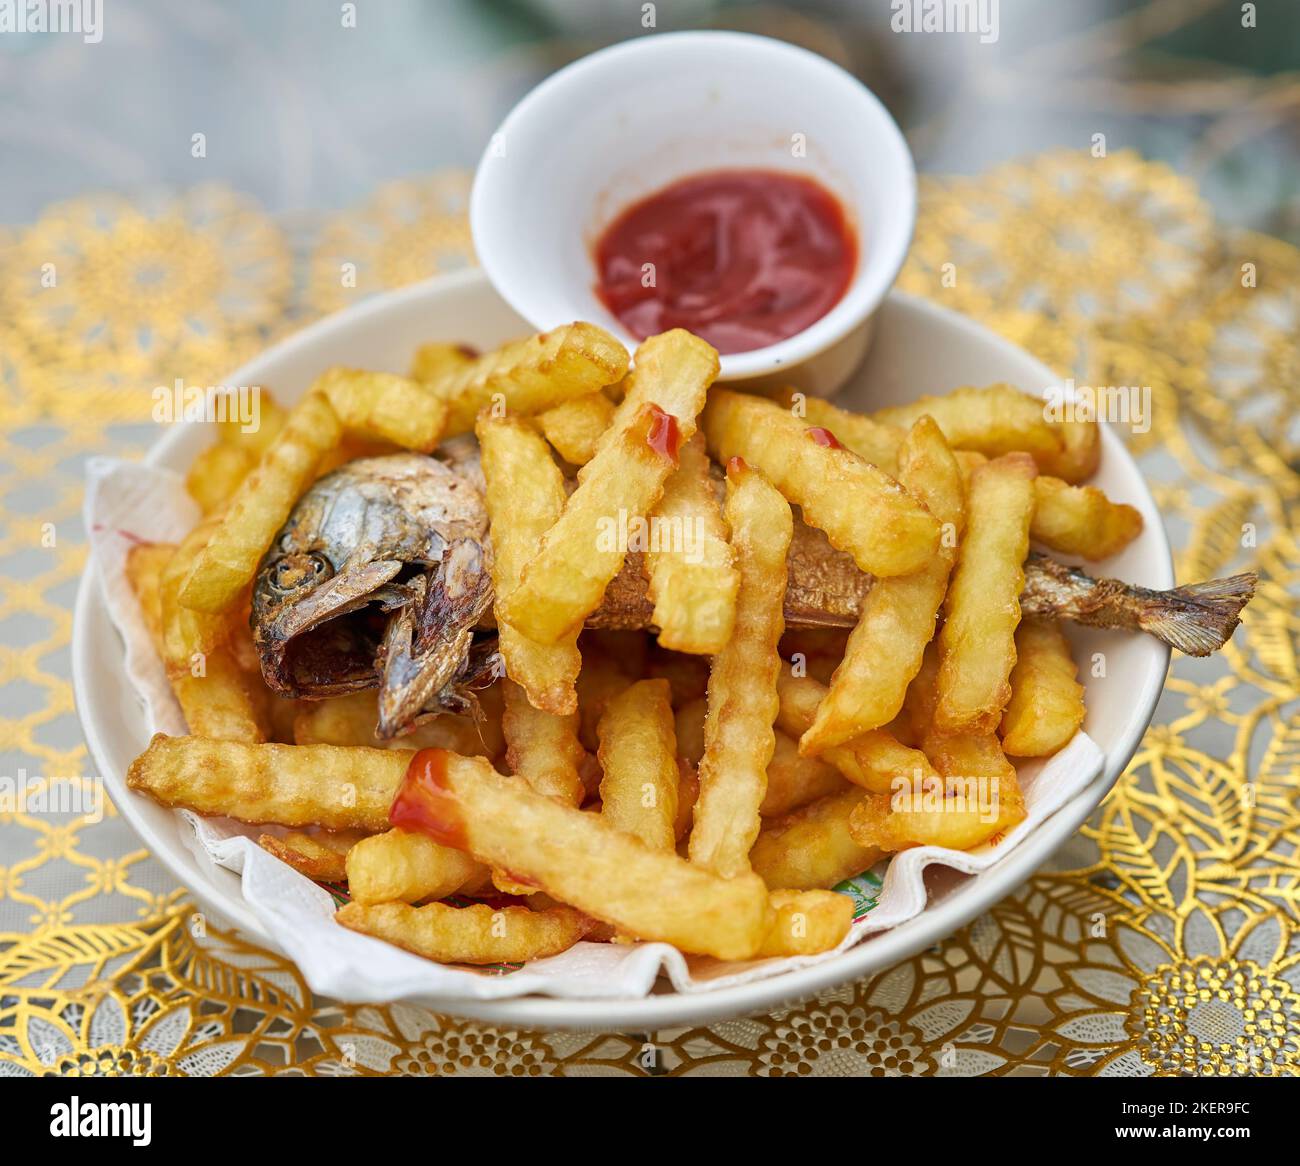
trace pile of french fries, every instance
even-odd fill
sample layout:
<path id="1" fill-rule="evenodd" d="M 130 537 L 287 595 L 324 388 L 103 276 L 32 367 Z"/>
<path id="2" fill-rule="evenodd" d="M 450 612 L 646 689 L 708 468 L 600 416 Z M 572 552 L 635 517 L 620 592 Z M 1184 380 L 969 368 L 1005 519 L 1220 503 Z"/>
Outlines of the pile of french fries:
<path id="1" fill-rule="evenodd" d="M 994 840 L 1025 816 L 1012 757 L 1047 757 L 1073 737 L 1085 714 L 1068 643 L 1055 623 L 1019 618 L 1028 543 L 1094 559 L 1112 555 L 1140 532 L 1139 514 L 1085 484 L 1100 456 L 1095 424 L 1046 422 L 1041 403 L 1006 386 L 966 389 L 865 416 L 798 394 L 755 396 L 716 386 L 717 353 L 682 330 L 646 339 L 630 364 L 621 343 L 597 327 L 579 322 L 478 356 L 454 344 L 425 345 L 406 376 L 332 369 L 289 411 L 265 398 L 258 432 L 229 427 L 194 463 L 187 484 L 205 517 L 180 546 L 138 546 L 128 574 L 192 735 L 156 738 L 131 767 L 128 785 L 162 803 L 269 827 L 261 845 L 306 875 L 347 893 L 337 922 L 446 964 L 495 965 L 552 956 L 579 941 L 667 941 L 690 953 L 738 961 L 834 949 L 851 927 L 854 901 L 832 889 L 894 852 L 923 843 L 966 849 Z M 490 525 L 495 616 L 505 676 L 481 694 L 482 717 L 439 715 L 393 743 L 377 740 L 375 691 L 316 701 L 284 700 L 262 684 L 249 630 L 250 589 L 260 561 L 299 497 L 321 474 L 353 457 L 400 449 L 431 452 L 448 437 L 474 432 L 480 447 Z M 807 521 L 875 579 L 853 631 L 786 631 L 782 612 L 793 523 Z M 694 523 L 700 547 L 689 557 L 662 546 L 644 557 L 653 632 L 583 630 L 627 556 L 596 537 L 599 522 L 616 514 Z"/>

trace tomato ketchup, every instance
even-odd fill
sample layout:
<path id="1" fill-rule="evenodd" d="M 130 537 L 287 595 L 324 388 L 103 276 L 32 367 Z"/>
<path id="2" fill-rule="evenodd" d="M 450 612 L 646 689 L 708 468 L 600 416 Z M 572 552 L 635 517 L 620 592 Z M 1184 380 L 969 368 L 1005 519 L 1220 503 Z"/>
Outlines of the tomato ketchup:
<path id="1" fill-rule="evenodd" d="M 839 201 L 821 185 L 809 179 L 775 171 L 729 170 L 700 174 L 680 180 L 626 209 L 603 233 L 596 243 L 597 294 L 630 333 L 641 339 L 677 327 L 686 328 L 725 354 L 751 351 L 793 336 L 821 318 L 844 296 L 857 264 L 857 240 Z"/>

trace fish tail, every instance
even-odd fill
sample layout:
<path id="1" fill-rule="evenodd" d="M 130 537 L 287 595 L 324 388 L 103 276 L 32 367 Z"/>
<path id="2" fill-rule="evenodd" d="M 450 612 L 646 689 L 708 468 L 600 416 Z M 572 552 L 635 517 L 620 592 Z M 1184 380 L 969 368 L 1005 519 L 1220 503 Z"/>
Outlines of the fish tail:
<path id="1" fill-rule="evenodd" d="M 1186 654 L 1199 657 L 1207 656 L 1224 645 L 1239 624 L 1241 611 L 1254 595 L 1257 582 L 1257 573 L 1248 572 L 1225 578 L 1188 585 L 1165 591 L 1151 593 L 1141 601 L 1137 622 L 1142 629 Z"/>

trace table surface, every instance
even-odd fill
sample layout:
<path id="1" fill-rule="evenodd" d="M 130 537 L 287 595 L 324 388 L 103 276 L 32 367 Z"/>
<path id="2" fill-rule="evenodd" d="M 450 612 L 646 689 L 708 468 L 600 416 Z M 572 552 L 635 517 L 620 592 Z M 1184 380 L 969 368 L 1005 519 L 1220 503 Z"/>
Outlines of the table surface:
<path id="1" fill-rule="evenodd" d="M 1074 113 L 1044 140 L 1022 133 L 1023 160 L 986 142 L 977 168 L 955 155 L 977 129 L 969 112 L 1006 99 L 982 64 L 965 65 L 938 106 L 907 120 L 920 158 L 982 173 L 924 180 L 916 243 L 899 285 L 983 320 L 1082 385 L 1150 385 L 1153 427 L 1128 438 L 1166 516 L 1182 580 L 1257 569 L 1261 589 L 1232 645 L 1211 660 L 1176 659 L 1153 725 L 1118 787 L 1069 846 L 1017 893 L 947 941 L 884 973 L 771 1015 L 648 1035 L 515 1032 L 448 1019 L 411 1006 L 353 1007 L 314 998 L 284 960 L 209 928 L 110 806 L 102 819 L 0 807 L 0 1073 L 830 1074 L 1295 1074 L 1300 1065 L 1300 732 L 1297 652 L 1300 330 L 1300 251 L 1249 226 L 1290 236 L 1296 223 L 1283 175 L 1295 160 L 1263 140 L 1243 147 L 1242 103 L 1285 108 L 1290 77 L 1217 67 L 1168 80 L 1073 94 Z M 348 77 L 345 102 L 317 74 L 328 50 L 298 4 L 272 28 L 248 27 L 244 7 L 188 6 L 185 18 L 126 3 L 109 6 L 101 66 L 60 44 L 16 51 L 0 37 L 0 84 L 41 110 L 96 92 L 66 124 L 49 114 L 36 136 L 5 118 L 0 259 L 0 774 L 28 783 L 72 777 L 93 788 L 69 685 L 70 606 L 87 553 L 79 516 L 84 459 L 95 454 L 138 455 L 158 434 L 147 418 L 149 389 L 176 376 L 209 384 L 272 339 L 375 291 L 473 262 L 463 211 L 471 149 L 535 76 L 590 45 L 538 30 L 529 5 L 494 5 L 486 32 L 460 4 L 433 5 L 437 33 L 459 53 L 460 69 L 416 86 L 418 55 L 393 48 L 400 19 L 381 22 L 391 68 Z M 242 137 L 237 156 L 212 167 L 168 168 L 150 154 L 158 125 L 185 126 L 177 110 L 205 109 Z M 871 50 L 828 17 L 763 8 L 747 24 L 861 59 Z M 249 129 L 247 96 L 216 104 L 210 87 L 228 81 L 198 46 L 225 37 L 229 72 L 259 78 L 271 128 Z M 1051 100 L 1067 101 L 1059 35 L 1032 43 L 1007 14 L 1001 51 L 1026 53 L 1056 80 Z M 1209 110 L 1192 139 L 1158 120 L 1154 145 L 1142 100 L 1171 101 L 1174 87 Z M 150 102 L 148 88 L 165 82 L 131 66 L 139 53 L 160 56 L 190 79 L 183 101 Z M 1146 34 L 1178 37 L 1166 4 L 1132 5 L 1125 53 Z M 1075 38 L 1068 60 L 1117 60 L 1109 24 Z M 451 137 L 393 161 L 431 110 Z M 1111 126 L 1105 157 L 1061 133 L 1091 123 Z M 1222 159 L 1238 148 L 1258 156 L 1244 178 Z M 395 3 L 409 34 L 430 11 Z M 357 263 L 357 289 L 339 286 L 340 263 Z M 1184 174 L 1122 148 L 1131 139 Z M 1264 138 L 1288 126 L 1282 117 L 1248 131 Z M 282 62 L 269 51 L 280 37 L 297 45 Z M 136 90 L 102 89 L 102 69 Z M 1207 141 L 1217 161 L 1193 164 Z"/>

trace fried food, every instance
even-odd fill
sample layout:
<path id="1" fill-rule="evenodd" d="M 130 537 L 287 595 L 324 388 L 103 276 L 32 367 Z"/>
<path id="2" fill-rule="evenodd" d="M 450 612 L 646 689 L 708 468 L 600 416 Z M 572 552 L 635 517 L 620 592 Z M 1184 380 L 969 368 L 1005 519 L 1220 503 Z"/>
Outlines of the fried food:
<path id="1" fill-rule="evenodd" d="M 468 755 L 494 756 L 472 717 L 447 714 L 440 715 L 420 723 L 409 733 L 394 739 L 380 739 L 376 733 L 378 723 L 377 692 L 372 689 L 337 697 L 299 702 L 294 715 L 292 741 L 299 745 L 321 744 L 411 750 L 432 747 L 446 748 Z"/>
<path id="2" fill-rule="evenodd" d="M 405 449 L 426 452 L 432 451 L 441 439 L 448 413 L 448 405 L 418 381 L 394 374 L 334 367 L 317 380 L 314 389 L 324 394 L 346 431 L 362 437 L 391 443 Z"/>
<path id="3" fill-rule="evenodd" d="M 258 455 L 247 446 L 219 441 L 203 450 L 192 463 L 185 479 L 186 490 L 199 506 L 202 513 L 207 515 L 223 508 L 247 475 L 257 463 Z"/>
<path id="4" fill-rule="evenodd" d="M 1015 636 L 1017 660 L 1010 677 L 1011 698 L 1003 714 L 1000 732 L 1003 750 L 1011 755 L 1027 757 L 1049 756 L 1065 746 L 1081 726 L 1085 715 L 1083 686 L 1077 682 L 1077 670 L 1068 641 L 1056 622 L 1030 617 L 1021 622 Z"/>
<path id="5" fill-rule="evenodd" d="M 780 816 L 821 797 L 842 790 L 845 783 L 844 778 L 836 768 L 816 758 L 801 756 L 796 741 L 783 731 L 778 730 L 774 733 L 775 747 L 766 771 L 766 790 L 758 811 L 765 818 Z"/>
<path id="6" fill-rule="evenodd" d="M 598 724 L 599 760 L 604 775 L 599 788 L 603 817 L 615 828 L 636 837 L 653 849 L 673 851 L 680 775 L 669 686 L 666 680 L 643 680 L 632 684 L 608 701 Z"/>
<path id="7" fill-rule="evenodd" d="M 561 716 L 574 712 L 578 703 L 575 682 L 581 665 L 576 628 L 547 644 L 533 639 L 504 617 L 501 611 L 502 597 L 510 595 L 518 584 L 525 565 L 536 555 L 541 537 L 560 518 L 566 499 L 563 477 L 536 431 L 520 419 L 483 417 L 476 428 L 486 486 L 485 499 L 490 518 L 493 555 L 491 570 L 496 599 L 499 645 L 508 676 L 524 688 L 535 707 Z"/>
<path id="8" fill-rule="evenodd" d="M 486 762 L 439 751 L 425 751 L 419 757 L 392 808 L 393 823 L 404 828 L 423 828 L 440 842 L 466 849 L 481 861 L 506 868 L 552 897 L 611 925 L 624 934 L 672 943 L 684 950 L 725 959 L 748 959 L 757 951 L 772 922 L 766 889 L 760 879 L 748 874 L 725 880 L 666 851 L 653 850 L 596 815 L 572 808 L 531 791 L 523 782 L 496 774 Z"/>
<path id="9" fill-rule="evenodd" d="M 772 890 L 801 890 L 828 889 L 871 868 L 881 857 L 881 850 L 860 845 L 849 833 L 849 821 L 855 807 L 868 795 L 854 787 L 824 797 L 786 815 L 765 822 L 750 854 L 753 869 Z"/>
<path id="10" fill-rule="evenodd" d="M 580 940 L 593 927 L 592 921 L 570 907 L 556 906 L 535 911 L 525 907 L 494 907 L 483 904 L 456 907 L 434 902 L 417 908 L 404 903 L 361 904 L 354 901 L 341 907 L 335 917 L 340 924 L 441 963 L 481 965 L 519 963 L 561 953 Z"/>
<path id="11" fill-rule="evenodd" d="M 479 411 L 488 407 L 498 418 L 509 412 L 525 415 L 538 413 L 621 380 L 628 367 L 627 351 L 619 340 L 594 324 L 578 322 L 511 343 L 460 366 L 451 361 L 422 379 L 428 388 L 447 404 L 448 412 L 444 438 L 473 431 Z"/>
<path id="12" fill-rule="evenodd" d="M 714 389 L 701 422 L 712 455 L 723 463 L 736 455 L 763 472 L 789 501 L 800 506 L 806 521 L 824 532 L 834 547 L 851 555 L 859 569 L 878 576 L 905 574 L 921 569 L 937 550 L 940 532 L 938 522 L 893 479 L 844 446 L 825 429 L 810 427 L 773 402 L 725 389 Z"/>
<path id="13" fill-rule="evenodd" d="M 867 595 L 860 616 L 813 723 L 799 742 L 803 754 L 816 757 L 829 746 L 841 745 L 865 732 L 887 725 L 901 710 L 907 687 L 919 669 L 925 648 L 934 634 L 936 616 L 944 600 L 965 518 L 964 491 L 960 469 L 934 421 L 925 415 L 916 422 L 903 443 L 899 458 L 899 480 L 943 525 L 944 535 L 932 559 L 912 575 L 877 580 Z"/>
<path id="14" fill-rule="evenodd" d="M 654 606 L 652 620 L 659 629 L 658 642 L 664 648 L 684 653 L 711 655 L 718 653 L 731 637 L 740 577 L 710 477 L 709 461 L 703 437 L 699 433 L 681 448 L 678 467 L 668 478 L 661 499 L 653 517 L 652 544 L 645 555 L 649 597 Z"/>
<path id="15" fill-rule="evenodd" d="M 126 576 L 138 603 L 145 627 L 160 656 L 164 656 L 160 589 L 162 575 L 167 565 L 173 558 L 177 548 L 173 543 L 137 543 L 128 550 L 126 562 Z"/>
<path id="16" fill-rule="evenodd" d="M 533 706 L 522 687 L 506 679 L 503 683 L 504 710 L 502 716 L 502 726 L 507 749 L 506 763 L 512 773 L 523 778 L 533 790 L 573 806 L 580 805 L 584 792 L 579 772 L 586 753 L 578 738 L 580 719 L 577 711 L 563 715 L 546 712 Z"/>
<path id="17" fill-rule="evenodd" d="M 1033 480 L 1038 470 L 1028 454 L 1008 454 L 976 468 L 970 478 L 966 529 L 945 603 L 945 622 L 939 636 L 940 665 L 934 727 L 942 733 L 992 734 L 1011 693 L 1008 679 L 1015 660 L 1014 634 L 1020 618 L 1019 596 L 1025 584 L 1024 566 L 1034 503 Z"/>
<path id="18" fill-rule="evenodd" d="M 782 609 L 786 579 L 785 563 L 793 528 L 790 506 L 760 472 L 735 457 L 728 465 L 726 516 L 740 576 L 734 629 L 731 639 L 714 658 L 709 681 L 704 754 L 699 766 L 700 788 L 690 840 L 690 860 L 729 878 L 749 870 L 748 854 L 761 826 L 759 810 L 766 791 L 766 773 L 775 745 L 772 728 L 778 709 L 777 678 L 781 663 L 777 648 L 784 628 Z"/>
<path id="19" fill-rule="evenodd" d="M 281 837 L 265 833 L 258 838 L 258 845 L 313 881 L 328 883 L 342 883 L 346 878 L 346 857 L 349 850 L 366 835 L 356 831 L 345 831 L 334 834 L 325 832 L 314 834 L 291 832 Z"/>
<path id="20" fill-rule="evenodd" d="M 164 805 L 186 808 L 204 815 L 224 816 L 252 824 L 274 823 L 294 827 L 318 825 L 331 830 L 360 829 L 374 833 L 388 828 L 388 810 L 412 754 L 398 751 L 352 747 L 257 744 L 155 734 L 148 748 L 129 766 L 126 785 Z"/>
<path id="21" fill-rule="evenodd" d="M 575 466 L 585 465 L 594 455 L 600 437 L 609 429 L 615 415 L 615 405 L 602 389 L 572 399 L 539 414 L 536 420 L 543 435 L 565 461 Z"/>
<path id="22" fill-rule="evenodd" d="M 853 921 L 854 905 L 851 897 L 826 890 L 780 890 L 771 892 L 771 902 L 777 918 L 757 954 L 760 958 L 811 955 L 835 948 L 846 936 Z"/>
<path id="23" fill-rule="evenodd" d="M 648 516 L 659 501 L 669 474 L 676 468 L 678 447 L 695 433 L 696 417 L 719 366 L 715 350 L 685 332 L 676 331 L 645 341 L 638 349 L 637 385 L 628 398 L 640 390 L 669 402 L 667 409 L 656 401 L 641 407 L 624 427 L 617 425 L 610 438 L 579 473 L 579 484 L 555 524 L 544 534 L 537 553 L 524 568 L 519 586 L 498 602 L 498 615 L 538 642 L 552 643 L 580 628 L 585 617 L 599 606 L 607 586 L 621 568 L 628 549 L 619 532 L 621 523 Z"/>
<path id="24" fill-rule="evenodd" d="M 973 450 L 991 458 L 1018 451 L 1028 453 L 1036 459 L 1059 454 L 1065 449 L 1061 430 L 1046 419 L 1044 402 L 1003 383 L 985 387 L 963 387 L 939 396 L 923 396 L 905 405 L 876 410 L 871 417 L 880 423 L 909 429 L 921 416 L 928 415 L 937 423 L 949 445 L 955 449 Z"/>
<path id="25" fill-rule="evenodd" d="M 452 342 L 431 342 L 420 346 L 413 355 L 407 371 L 408 378 L 425 384 L 437 382 L 457 371 L 461 371 L 474 362 L 478 354 L 470 347 Z"/>
<path id="26" fill-rule="evenodd" d="M 441 845 L 423 833 L 393 828 L 362 839 L 347 853 L 346 874 L 350 894 L 355 901 L 366 904 L 394 902 L 417 902 L 444 898 L 485 877 L 488 869 L 463 851 Z"/>
<path id="27" fill-rule="evenodd" d="M 294 407 L 285 426 L 271 444 L 258 466 L 242 480 L 221 523 L 197 556 L 180 592 L 180 602 L 189 609 L 211 613 L 223 612 L 235 604 L 241 591 L 251 583 L 261 558 L 308 484 L 324 454 L 338 444 L 342 431 L 340 421 L 323 395 L 310 392 Z"/>

